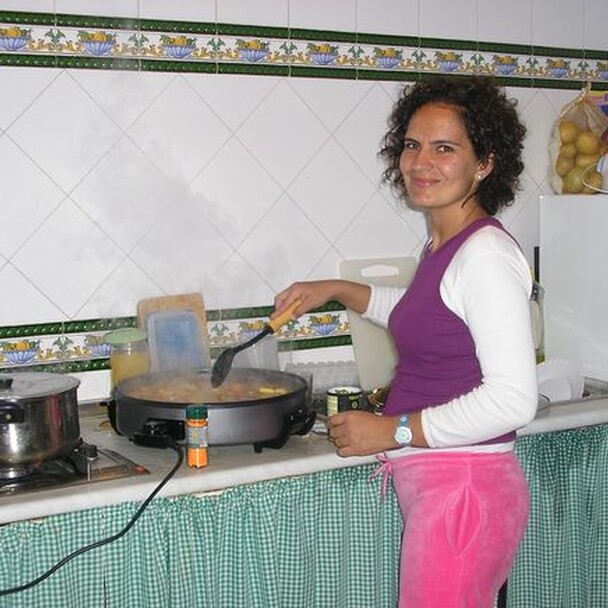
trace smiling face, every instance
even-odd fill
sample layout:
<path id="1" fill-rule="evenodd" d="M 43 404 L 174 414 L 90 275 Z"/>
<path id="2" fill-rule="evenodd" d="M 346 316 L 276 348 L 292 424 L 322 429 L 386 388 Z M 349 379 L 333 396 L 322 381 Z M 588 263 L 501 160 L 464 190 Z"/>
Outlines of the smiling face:
<path id="1" fill-rule="evenodd" d="M 438 211 L 445 208 L 460 208 L 462 204 L 476 189 L 478 182 L 490 173 L 492 166 L 491 160 L 482 163 L 477 157 L 467 133 L 459 111 L 456 107 L 441 103 L 431 103 L 423 106 L 412 115 L 405 136 L 405 146 L 400 159 L 400 168 L 409 198 L 416 207 L 431 211 Z M 468 205 L 477 204 L 473 195 Z"/>

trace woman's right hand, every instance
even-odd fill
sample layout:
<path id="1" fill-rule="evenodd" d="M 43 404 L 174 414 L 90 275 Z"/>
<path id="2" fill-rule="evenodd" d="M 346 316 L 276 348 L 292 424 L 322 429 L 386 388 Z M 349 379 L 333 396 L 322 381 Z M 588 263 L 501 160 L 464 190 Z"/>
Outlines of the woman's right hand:
<path id="1" fill-rule="evenodd" d="M 297 300 L 301 299 L 301 304 L 295 308 L 292 314 L 294 319 L 309 311 L 322 305 L 331 300 L 335 300 L 341 303 L 346 307 L 360 313 L 365 311 L 369 302 L 370 292 L 370 286 L 339 279 L 298 282 L 294 283 L 286 289 L 277 294 L 274 301 L 275 309 L 270 316 L 271 319 L 279 315 Z"/>
<path id="2" fill-rule="evenodd" d="M 335 287 L 333 284 L 337 282 L 332 280 L 322 280 L 318 281 L 296 282 L 276 295 L 274 301 L 275 309 L 269 317 L 273 318 L 279 315 L 298 299 L 302 302 L 293 312 L 294 319 L 309 311 L 322 305 L 334 297 Z"/>

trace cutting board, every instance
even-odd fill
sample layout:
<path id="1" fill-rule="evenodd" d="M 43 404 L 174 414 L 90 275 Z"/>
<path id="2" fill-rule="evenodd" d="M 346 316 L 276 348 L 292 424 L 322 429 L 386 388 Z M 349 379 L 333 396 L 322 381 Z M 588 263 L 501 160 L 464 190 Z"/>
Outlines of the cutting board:
<path id="1" fill-rule="evenodd" d="M 396 359 L 396 354 L 391 336 L 388 330 L 375 324 L 353 311 L 347 310 L 356 365 L 361 388 L 365 391 L 371 391 L 376 388 L 388 386 L 392 380 Z M 392 258 L 382 258 L 343 260 L 340 264 L 339 271 L 341 278 L 361 283 L 392 286 L 406 287 L 413 278 L 417 264 L 416 257 L 394 257 Z"/>
<path id="2" fill-rule="evenodd" d="M 204 301 L 200 293 L 190 293 L 151 298 L 140 300 L 137 305 L 138 324 L 148 332 L 151 371 L 161 371 L 179 369 L 197 369 L 210 367 L 210 354 L 207 321 Z"/>

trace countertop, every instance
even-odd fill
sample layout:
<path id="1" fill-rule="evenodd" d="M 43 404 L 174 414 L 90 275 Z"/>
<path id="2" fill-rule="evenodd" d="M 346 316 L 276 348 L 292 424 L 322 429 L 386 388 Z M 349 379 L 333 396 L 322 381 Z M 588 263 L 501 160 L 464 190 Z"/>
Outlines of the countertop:
<path id="1" fill-rule="evenodd" d="M 150 474 L 0 497 L 0 524 L 36 519 L 53 515 L 132 501 L 142 502 L 151 494 L 176 463 L 177 455 L 174 450 L 140 447 L 112 431 L 102 408 L 87 406 L 81 418 L 81 433 L 84 440 L 101 448 L 111 449 L 145 467 Z M 317 421 L 314 431 L 305 436 L 292 436 L 281 449 L 265 449 L 260 453 L 255 453 L 251 445 L 209 447 L 209 465 L 201 469 L 191 469 L 184 463 L 157 495 L 168 497 L 186 494 L 200 494 L 219 491 L 233 486 L 376 462 L 375 456 L 343 458 L 339 457 L 323 432 L 324 424 Z M 566 402 L 556 402 L 542 409 L 531 423 L 519 431 L 520 436 L 608 423 L 608 395 Z"/>

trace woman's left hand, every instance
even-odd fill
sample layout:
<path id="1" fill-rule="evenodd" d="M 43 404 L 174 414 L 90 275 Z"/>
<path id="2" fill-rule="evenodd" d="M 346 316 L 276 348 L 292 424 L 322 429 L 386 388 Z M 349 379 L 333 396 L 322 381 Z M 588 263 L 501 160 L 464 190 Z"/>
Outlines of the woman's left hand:
<path id="1" fill-rule="evenodd" d="M 396 419 L 391 416 L 384 416 L 368 412 L 358 411 L 348 411 L 335 414 L 328 418 L 329 437 L 336 447 L 338 455 L 343 457 L 352 456 L 362 456 L 374 454 L 398 447 L 394 437 L 396 425 Z"/>

